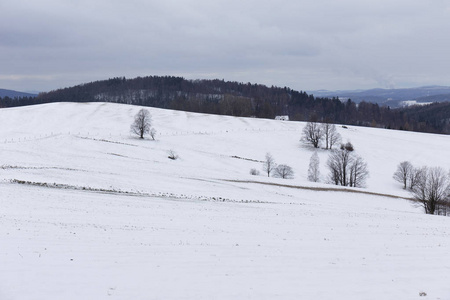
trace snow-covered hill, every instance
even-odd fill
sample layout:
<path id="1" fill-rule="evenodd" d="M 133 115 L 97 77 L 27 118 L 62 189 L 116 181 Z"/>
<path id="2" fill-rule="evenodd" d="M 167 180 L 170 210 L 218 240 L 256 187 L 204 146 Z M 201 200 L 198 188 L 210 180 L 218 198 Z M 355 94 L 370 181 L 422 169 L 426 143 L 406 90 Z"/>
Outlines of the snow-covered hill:
<path id="1" fill-rule="evenodd" d="M 299 141 L 304 123 L 198 114 L 149 108 L 158 134 L 156 141 L 138 139 L 129 132 L 130 124 L 141 107 L 99 103 L 56 103 L 44 105 L 0 110 L 0 266 L 0 299 L 359 299 L 415 299 L 424 291 L 429 299 L 446 299 L 450 297 L 450 288 L 447 281 L 450 275 L 450 218 L 424 215 L 422 207 L 404 198 L 411 197 L 391 177 L 398 163 L 406 159 L 418 166 L 424 165 L 450 167 L 450 136 L 424 134 L 355 127 L 337 127 L 345 142 L 351 140 L 357 152 L 368 164 L 370 175 L 366 189 L 354 189 L 355 194 L 324 183 L 312 184 L 306 180 L 308 164 L 313 150 Z M 262 160 L 269 151 L 277 162 L 292 165 L 296 177 L 291 180 L 249 175 L 250 168 L 262 169 Z M 329 152 L 320 149 L 321 171 L 324 181 L 327 174 L 325 165 Z M 180 155 L 178 160 L 167 159 L 169 149 Z"/>

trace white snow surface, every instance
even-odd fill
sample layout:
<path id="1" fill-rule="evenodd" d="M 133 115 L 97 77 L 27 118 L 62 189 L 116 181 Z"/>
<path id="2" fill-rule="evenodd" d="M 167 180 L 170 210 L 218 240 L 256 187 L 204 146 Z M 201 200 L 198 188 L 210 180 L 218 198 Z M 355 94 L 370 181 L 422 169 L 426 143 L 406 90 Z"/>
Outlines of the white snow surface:
<path id="1" fill-rule="evenodd" d="M 107 103 L 54 103 L 42 105 L 0 110 L 0 299 L 372 299 L 450 299 L 450 217 L 425 215 L 420 205 L 407 199 L 410 195 L 391 177 L 398 163 L 407 160 L 416 165 L 450 167 L 450 136 L 356 127 L 338 128 L 344 142 L 351 141 L 356 151 L 368 164 L 370 175 L 365 189 L 342 189 L 325 183 L 328 150 L 319 150 L 322 183 L 311 183 L 306 180 L 309 160 L 315 150 L 299 141 L 304 123 L 210 115 L 150 108 L 157 134 L 155 141 L 134 137 L 128 129 L 140 107 Z M 278 163 L 293 166 L 296 178 L 288 180 L 264 176 L 261 163 L 269 151 Z M 178 160 L 168 160 L 169 149 L 180 155 Z M 249 175 L 250 168 L 261 170 L 261 176 Z"/>
<path id="2" fill-rule="evenodd" d="M 434 102 L 419 102 L 415 100 L 404 100 L 406 101 L 401 101 L 399 105 L 404 107 L 407 106 L 411 106 L 418 105 L 422 106 L 431 104 Z"/>

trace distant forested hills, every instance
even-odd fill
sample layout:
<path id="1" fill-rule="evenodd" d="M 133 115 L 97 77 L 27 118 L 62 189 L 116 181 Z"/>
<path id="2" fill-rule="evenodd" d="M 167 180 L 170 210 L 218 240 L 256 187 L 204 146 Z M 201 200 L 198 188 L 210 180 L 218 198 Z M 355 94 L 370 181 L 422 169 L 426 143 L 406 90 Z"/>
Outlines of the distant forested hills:
<path id="1" fill-rule="evenodd" d="M 268 118 L 273 118 L 278 115 L 288 115 L 290 120 L 330 122 L 338 124 L 355 125 L 438 133 L 450 133 L 450 102 L 437 103 L 424 106 L 392 109 L 388 106 L 381 106 L 377 103 L 361 102 L 357 104 L 351 100 L 341 101 L 335 97 L 315 97 L 303 91 L 298 91 L 285 87 L 268 87 L 264 85 L 217 80 L 188 80 L 181 77 L 165 76 L 150 76 L 131 79 L 122 77 L 88 83 L 40 94 L 36 97 L 0 98 L 0 107 L 8 107 L 57 102 L 112 102 L 204 113 L 247 117 Z"/>
<path id="2" fill-rule="evenodd" d="M 392 108 L 400 107 L 409 105 L 409 103 L 414 102 L 421 104 L 426 104 L 432 102 L 442 102 L 449 101 L 450 95 L 450 87 L 446 86 L 425 86 L 423 87 L 407 88 L 385 89 L 356 90 L 342 91 L 326 91 L 328 90 L 311 91 L 310 93 L 316 96 L 323 97 L 337 96 L 341 99 L 350 99 L 357 103 L 364 101 L 368 102 L 377 103 L 380 105 L 390 106 Z"/>
<path id="3" fill-rule="evenodd" d="M 11 90 L 5 89 L 0 89 L 0 98 L 7 97 L 11 98 L 24 97 L 34 97 L 38 95 L 36 94 L 28 93 Z"/>

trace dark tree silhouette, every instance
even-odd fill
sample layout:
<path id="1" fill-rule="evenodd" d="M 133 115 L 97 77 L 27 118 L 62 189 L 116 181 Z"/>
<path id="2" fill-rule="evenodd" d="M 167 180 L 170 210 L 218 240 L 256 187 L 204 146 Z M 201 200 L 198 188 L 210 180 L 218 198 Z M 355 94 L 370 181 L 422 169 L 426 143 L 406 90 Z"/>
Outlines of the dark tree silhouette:
<path id="1" fill-rule="evenodd" d="M 137 135 L 142 139 L 143 139 L 145 134 L 149 133 L 152 129 L 151 124 L 151 116 L 149 111 L 145 109 L 141 109 L 135 116 L 134 122 L 132 124 L 130 128 L 131 132 Z"/>

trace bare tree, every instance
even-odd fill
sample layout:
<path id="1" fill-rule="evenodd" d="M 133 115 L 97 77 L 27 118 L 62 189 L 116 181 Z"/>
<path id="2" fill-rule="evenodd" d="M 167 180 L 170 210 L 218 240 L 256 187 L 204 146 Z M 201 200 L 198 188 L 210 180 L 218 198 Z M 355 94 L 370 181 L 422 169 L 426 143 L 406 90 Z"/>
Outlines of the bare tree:
<path id="1" fill-rule="evenodd" d="M 131 132 L 137 135 L 142 139 L 144 138 L 144 135 L 150 132 L 152 128 L 151 127 L 151 115 L 149 111 L 145 109 L 141 109 L 135 116 L 134 122 L 133 123 L 130 128 Z"/>
<path id="2" fill-rule="evenodd" d="M 355 155 L 352 162 L 350 166 L 349 186 L 354 187 L 364 187 L 365 185 L 366 178 L 368 177 L 369 173 L 367 166 L 367 164 L 360 156 L 356 155 Z"/>
<path id="3" fill-rule="evenodd" d="M 411 177 L 411 173 L 412 173 L 414 168 L 413 168 L 412 164 L 408 161 L 403 161 L 398 165 L 393 177 L 395 180 L 403 184 L 403 188 L 406 189 L 407 187 L 408 181 Z"/>
<path id="4" fill-rule="evenodd" d="M 331 130 L 329 134 L 329 145 L 331 150 L 333 146 L 333 145 L 337 144 L 341 142 L 341 135 L 337 132 L 336 127 L 333 123 Z"/>
<path id="5" fill-rule="evenodd" d="M 322 140 L 323 136 L 323 131 L 321 126 L 320 123 L 312 122 L 308 122 L 303 129 L 302 134 L 302 138 L 301 140 L 307 143 L 311 144 L 316 148 L 318 148 L 321 140 Z"/>
<path id="6" fill-rule="evenodd" d="M 317 152 L 313 152 L 315 153 L 311 156 L 308 171 L 308 180 L 314 182 L 319 182 L 320 178 L 320 172 L 319 168 L 320 162 Z"/>
<path id="7" fill-rule="evenodd" d="M 267 173 L 267 174 L 269 178 L 271 173 L 276 167 L 276 165 L 275 161 L 273 157 L 270 153 L 266 153 L 265 160 L 263 164 L 263 171 Z"/>
<path id="8" fill-rule="evenodd" d="M 423 176 L 425 175 L 427 167 L 422 167 L 420 168 L 413 168 L 410 173 L 409 176 L 409 188 L 412 190 L 417 184 L 417 183 L 421 181 Z"/>
<path id="9" fill-rule="evenodd" d="M 294 176 L 294 172 L 290 166 L 282 164 L 283 165 L 279 165 L 274 169 L 275 173 L 275 176 L 278 177 L 285 179 L 292 179 Z"/>
<path id="10" fill-rule="evenodd" d="M 328 159 L 327 164 L 330 171 L 330 178 L 329 178 L 331 182 L 337 185 L 348 186 L 348 176 L 349 166 L 351 162 L 351 151 L 343 149 L 339 150 L 333 150 Z"/>
<path id="11" fill-rule="evenodd" d="M 332 149 L 333 145 L 340 143 L 341 139 L 341 135 L 337 132 L 336 127 L 334 124 L 327 123 L 323 123 L 321 127 L 322 127 L 323 136 L 325 141 L 325 149 Z"/>
<path id="12" fill-rule="evenodd" d="M 356 187 L 363 187 L 366 179 L 368 177 L 369 173 L 367 165 L 361 157 L 356 155 L 354 152 L 349 150 L 345 147 L 341 147 L 341 149 L 332 151 L 327 162 L 327 165 L 330 171 L 329 180 L 332 183 L 338 185 Z"/>
<path id="13" fill-rule="evenodd" d="M 420 179 L 412 190 L 413 197 L 422 203 L 426 214 L 439 214 L 445 207 L 445 212 L 446 214 L 450 196 L 450 179 L 442 167 L 434 167 L 432 168 L 424 168 L 423 173 Z"/>

